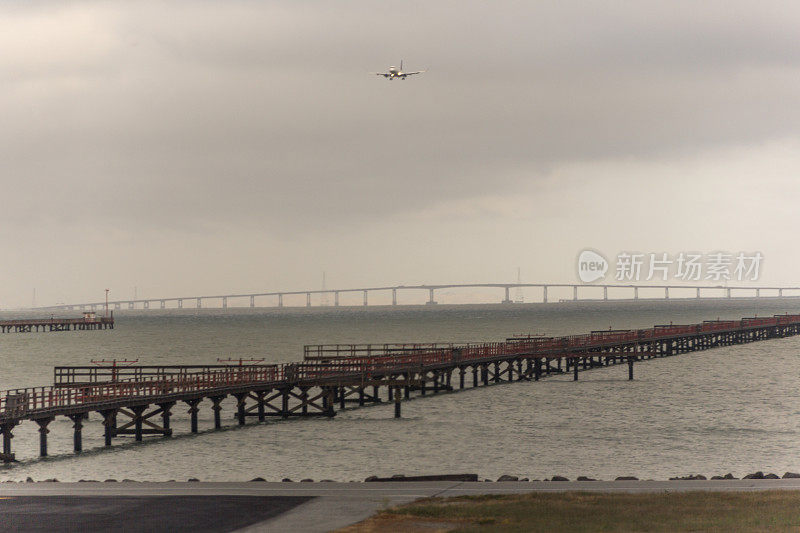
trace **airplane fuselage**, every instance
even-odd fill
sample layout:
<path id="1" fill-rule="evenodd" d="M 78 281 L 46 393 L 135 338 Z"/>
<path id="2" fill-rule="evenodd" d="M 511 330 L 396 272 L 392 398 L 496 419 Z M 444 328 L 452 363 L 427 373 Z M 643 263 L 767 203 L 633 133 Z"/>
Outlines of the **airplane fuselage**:
<path id="1" fill-rule="evenodd" d="M 390 66 L 387 72 L 377 73 L 376 74 L 384 77 L 389 80 L 398 79 L 404 80 L 406 77 L 411 76 L 416 74 L 420 74 L 425 71 L 409 72 L 403 72 L 403 67 L 402 62 L 399 68 L 395 66 Z"/>

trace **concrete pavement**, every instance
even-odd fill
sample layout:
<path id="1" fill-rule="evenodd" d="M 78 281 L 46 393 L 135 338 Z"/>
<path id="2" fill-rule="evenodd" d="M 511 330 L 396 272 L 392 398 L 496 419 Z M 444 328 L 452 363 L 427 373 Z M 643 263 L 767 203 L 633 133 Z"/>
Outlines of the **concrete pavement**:
<path id="1" fill-rule="evenodd" d="M 275 498 L 275 508 L 263 517 L 253 516 L 251 523 L 238 525 L 239 531 L 256 532 L 264 531 L 325 532 L 363 520 L 382 508 L 409 502 L 421 498 L 436 496 L 446 497 L 466 495 L 577 491 L 606 492 L 627 492 L 718 491 L 800 490 L 800 479 L 779 479 L 774 480 L 640 481 L 554 482 L 447 482 L 315 483 L 247 482 L 211 483 L 196 482 L 38 483 L 0 483 L 0 503 L 13 499 L 28 500 L 32 497 L 44 497 L 63 496 L 71 499 L 84 497 L 86 512 L 109 513 L 108 506 L 93 509 L 91 502 L 96 502 L 98 497 L 112 497 L 105 502 L 129 502 L 129 498 L 202 497 L 217 496 L 228 503 L 231 497 L 250 497 Z M 293 499 L 290 506 L 280 502 L 285 497 L 311 498 L 303 503 Z M 206 499 L 202 505 L 213 508 L 214 501 Z M 274 505 L 266 498 L 263 505 Z"/>

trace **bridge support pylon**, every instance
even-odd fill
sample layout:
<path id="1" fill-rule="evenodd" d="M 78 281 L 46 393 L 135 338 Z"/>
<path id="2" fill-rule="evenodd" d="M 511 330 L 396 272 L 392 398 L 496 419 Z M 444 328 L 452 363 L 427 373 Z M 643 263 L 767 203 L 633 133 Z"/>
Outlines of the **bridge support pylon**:
<path id="1" fill-rule="evenodd" d="M 429 292 L 429 299 L 426 303 L 426 305 L 436 305 L 437 303 L 434 298 L 434 289 L 430 287 Z"/>

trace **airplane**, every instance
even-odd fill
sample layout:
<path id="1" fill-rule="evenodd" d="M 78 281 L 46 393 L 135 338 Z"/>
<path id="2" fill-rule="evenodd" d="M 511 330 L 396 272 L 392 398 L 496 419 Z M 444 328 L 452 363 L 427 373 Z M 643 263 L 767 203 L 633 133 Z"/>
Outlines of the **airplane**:
<path id="1" fill-rule="evenodd" d="M 378 75 L 385 77 L 391 81 L 396 78 L 403 80 L 408 76 L 414 75 L 422 73 L 427 71 L 403 72 L 403 61 L 401 60 L 399 69 L 394 66 L 390 66 L 387 73 L 375 73 Z"/>

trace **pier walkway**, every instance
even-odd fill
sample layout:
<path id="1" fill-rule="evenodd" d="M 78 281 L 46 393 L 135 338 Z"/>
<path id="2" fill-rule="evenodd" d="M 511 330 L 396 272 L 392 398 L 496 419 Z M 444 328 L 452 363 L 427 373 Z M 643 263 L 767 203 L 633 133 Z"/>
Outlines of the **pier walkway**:
<path id="1" fill-rule="evenodd" d="M 0 391 L 0 429 L 3 445 L 0 461 L 15 461 L 11 446 L 14 427 L 27 420 L 39 424 L 40 456 L 47 456 L 48 425 L 57 417 L 68 417 L 73 421 L 74 452 L 81 452 L 83 422 L 91 411 L 102 415 L 105 446 L 112 446 L 115 436 L 130 435 L 140 442 L 145 435 L 171 436 L 170 413 L 179 404 L 186 404 L 190 418 L 190 432 L 197 433 L 200 403 L 209 400 L 213 411 L 215 428 L 221 428 L 221 401 L 230 395 L 236 398 L 236 421 L 243 426 L 250 417 L 262 422 L 271 417 L 333 416 L 349 404 L 362 405 L 393 401 L 397 418 L 401 413 L 401 402 L 412 397 L 515 381 L 536 381 L 548 375 L 570 373 L 575 381 L 581 371 L 618 364 L 627 364 L 628 379 L 633 379 L 634 363 L 649 359 L 800 334 L 800 315 L 778 315 L 771 317 L 681 325 L 657 325 L 647 329 L 603 331 L 559 337 L 530 336 L 509 338 L 505 342 L 452 344 L 307 345 L 303 361 L 270 365 L 256 365 L 55 367 L 53 385 Z"/>
<path id="2" fill-rule="evenodd" d="M 72 331 L 95 330 L 114 329 L 113 311 L 110 317 L 100 317 L 94 316 L 94 313 L 86 313 L 82 318 L 62 318 L 28 319 L 0 320 L 0 332 L 5 333 L 18 332 L 16 333 L 47 331 Z"/>

